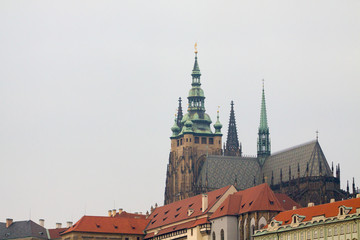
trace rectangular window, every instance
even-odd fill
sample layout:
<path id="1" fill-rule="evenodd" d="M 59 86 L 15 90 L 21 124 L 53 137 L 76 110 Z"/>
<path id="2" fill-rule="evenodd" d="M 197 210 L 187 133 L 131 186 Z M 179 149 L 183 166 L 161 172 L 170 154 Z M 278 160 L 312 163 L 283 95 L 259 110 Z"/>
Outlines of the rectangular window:
<path id="1" fill-rule="evenodd" d="M 188 138 L 186 138 L 186 142 L 188 142 Z"/>
<path id="2" fill-rule="evenodd" d="M 357 224 L 355 222 L 353 225 L 353 232 L 356 233 L 357 231 Z"/>
<path id="3" fill-rule="evenodd" d="M 180 145 L 184 144 L 183 143 L 183 139 L 180 139 Z"/>
<path id="4" fill-rule="evenodd" d="M 206 144 L 207 142 L 207 140 L 204 136 L 201 140 L 201 144 Z"/>
<path id="5" fill-rule="evenodd" d="M 347 229 L 346 233 L 350 233 L 351 232 L 350 228 L 350 224 L 347 224 L 346 229 Z"/>
<path id="6" fill-rule="evenodd" d="M 332 236 L 332 228 L 330 228 L 332 227 L 328 228 L 328 236 Z"/>
<path id="7" fill-rule="evenodd" d="M 280 240 L 284 240 L 284 235 L 282 235 L 284 234 L 280 235 Z"/>
<path id="8" fill-rule="evenodd" d="M 337 236 L 338 234 L 338 227 L 336 225 L 334 228 L 334 236 Z"/>
<path id="9" fill-rule="evenodd" d="M 324 237 L 324 233 L 323 229 L 321 229 L 319 230 L 320 234 L 320 238 L 323 238 Z"/>
<path id="10" fill-rule="evenodd" d="M 340 234 L 344 234 L 344 225 L 341 225 L 340 228 Z"/>
<path id="11" fill-rule="evenodd" d="M 304 232 L 301 232 L 300 235 L 300 240 L 305 240 L 305 237 L 304 234 L 305 236 Z"/>
<path id="12" fill-rule="evenodd" d="M 307 240 L 311 240 L 311 231 L 308 231 L 307 234 Z"/>
<path id="13" fill-rule="evenodd" d="M 177 146 L 179 146 L 179 140 L 177 140 Z"/>
<path id="14" fill-rule="evenodd" d="M 314 230 L 314 239 L 317 239 L 318 237 L 318 231 L 316 230 Z"/>
<path id="15" fill-rule="evenodd" d="M 287 239 L 290 240 L 291 240 L 291 234 L 288 234 L 288 235 Z"/>
<path id="16" fill-rule="evenodd" d="M 294 233 L 293 236 L 293 240 L 297 240 L 297 233 Z"/>
<path id="17" fill-rule="evenodd" d="M 214 144 L 214 139 L 213 138 L 209 138 L 209 144 Z"/>
<path id="18" fill-rule="evenodd" d="M 194 143 L 195 142 L 197 145 L 199 142 L 199 137 L 195 137 Z"/>

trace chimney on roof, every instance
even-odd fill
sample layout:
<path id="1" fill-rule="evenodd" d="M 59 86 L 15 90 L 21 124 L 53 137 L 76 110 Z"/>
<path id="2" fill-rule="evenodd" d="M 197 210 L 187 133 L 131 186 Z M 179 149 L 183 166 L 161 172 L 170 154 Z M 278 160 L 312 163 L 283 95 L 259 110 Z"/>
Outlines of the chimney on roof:
<path id="1" fill-rule="evenodd" d="M 202 194 L 202 212 L 205 212 L 208 207 L 208 195 L 206 194 Z"/>
<path id="2" fill-rule="evenodd" d="M 44 227 L 44 224 L 45 220 L 43 219 L 39 219 L 39 225 L 43 227 Z"/>
<path id="3" fill-rule="evenodd" d="M 123 212 L 123 208 L 119 208 L 119 215 Z"/>
<path id="4" fill-rule="evenodd" d="M 308 207 L 312 207 L 316 205 L 312 202 L 309 202 L 308 205 Z"/>
<path id="5" fill-rule="evenodd" d="M 146 219 L 150 216 L 149 212 L 147 210 L 146 215 Z"/>
<path id="6" fill-rule="evenodd" d="M 111 217 L 112 215 L 112 210 L 108 210 L 108 216 Z"/>
<path id="7" fill-rule="evenodd" d="M 116 213 L 116 209 L 113 209 L 112 212 L 112 216 L 115 217 Z"/>
<path id="8" fill-rule="evenodd" d="M 292 210 L 296 210 L 298 208 L 295 206 L 293 206 Z"/>
<path id="9" fill-rule="evenodd" d="M 67 228 L 68 228 L 72 227 L 73 223 L 74 222 L 68 221 L 67 224 Z"/>
<path id="10" fill-rule="evenodd" d="M 56 228 L 58 229 L 62 227 L 62 223 L 56 223 Z"/>
<path id="11" fill-rule="evenodd" d="M 335 201 L 335 199 L 333 197 L 331 200 L 330 198 L 330 203 L 334 203 Z"/>
<path id="12" fill-rule="evenodd" d="M 6 228 L 9 228 L 12 223 L 13 223 L 13 219 L 7 218 L 6 221 Z"/>

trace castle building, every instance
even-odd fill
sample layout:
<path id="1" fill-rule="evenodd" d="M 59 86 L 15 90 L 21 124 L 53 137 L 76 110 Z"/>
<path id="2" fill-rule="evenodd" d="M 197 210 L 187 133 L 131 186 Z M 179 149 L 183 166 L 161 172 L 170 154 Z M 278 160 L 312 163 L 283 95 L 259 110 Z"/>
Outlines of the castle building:
<path id="1" fill-rule="evenodd" d="M 243 150 L 239 141 L 237 133 L 234 108 L 235 103 L 231 102 L 230 118 L 226 143 L 222 148 L 222 125 L 219 120 L 219 113 L 217 113 L 217 119 L 214 125 L 214 132 L 211 127 L 211 118 L 205 111 L 205 94 L 201 87 L 201 75 L 196 50 L 194 67 L 191 74 L 192 78 L 191 88 L 188 95 L 188 112 L 183 115 L 181 103 L 181 99 L 179 99 L 178 113 L 172 128 L 171 147 L 167 169 L 165 193 L 165 204 L 167 204 L 202 193 L 221 188 L 233 184 L 239 191 L 267 182 L 276 193 L 284 193 L 304 207 L 309 202 L 319 204 L 328 202 L 332 198 L 339 200 L 350 197 L 349 186 L 346 192 L 340 189 L 340 165 L 336 165 L 336 173 L 334 167 L 330 167 L 321 148 L 318 139 L 271 154 L 270 132 L 267 117 L 264 84 L 262 90 L 260 124 L 258 129 L 257 156 L 253 157 L 243 156 Z M 353 181 L 353 196 L 355 193 L 355 185 Z"/>

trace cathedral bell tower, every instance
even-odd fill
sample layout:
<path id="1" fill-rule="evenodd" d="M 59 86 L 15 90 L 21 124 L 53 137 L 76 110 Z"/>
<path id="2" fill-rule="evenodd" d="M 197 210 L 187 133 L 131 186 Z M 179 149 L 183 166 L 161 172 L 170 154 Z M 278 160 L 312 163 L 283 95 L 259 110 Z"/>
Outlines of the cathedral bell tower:
<path id="1" fill-rule="evenodd" d="M 165 205 L 175 201 L 190 197 L 198 194 L 195 184 L 197 183 L 198 176 L 208 155 L 222 155 L 222 135 L 221 131 L 222 125 L 219 120 L 219 115 L 217 115 L 217 122 L 214 124 L 215 132 L 211 131 L 211 118 L 205 111 L 205 97 L 204 92 L 201 87 L 200 77 L 201 77 L 197 54 L 196 45 L 195 46 L 195 60 L 191 76 L 192 76 L 191 88 L 188 95 L 188 106 L 187 113 L 183 115 L 181 121 L 179 121 L 179 113 L 182 115 L 181 100 L 179 102 L 178 116 L 174 118 L 174 124 L 172 128 L 171 145 L 171 149 L 167 171 L 165 194 Z"/>
<path id="2" fill-rule="evenodd" d="M 262 96 L 261 109 L 260 120 L 260 124 L 258 132 L 257 154 L 260 164 L 263 165 L 265 161 L 266 157 L 270 156 L 271 152 L 270 136 L 269 129 L 267 121 L 266 105 L 265 100 L 264 84 L 263 82 Z"/>

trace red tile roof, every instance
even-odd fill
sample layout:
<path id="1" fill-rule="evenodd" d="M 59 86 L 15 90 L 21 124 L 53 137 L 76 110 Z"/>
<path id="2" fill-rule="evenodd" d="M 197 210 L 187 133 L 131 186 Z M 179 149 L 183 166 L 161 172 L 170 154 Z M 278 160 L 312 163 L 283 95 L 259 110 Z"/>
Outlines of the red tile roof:
<path id="1" fill-rule="evenodd" d="M 50 237 L 50 239 L 54 239 L 61 238 L 60 234 L 68 229 L 69 228 L 56 228 L 54 229 L 48 229 Z"/>
<path id="2" fill-rule="evenodd" d="M 275 218 L 276 221 L 280 221 L 284 224 L 290 224 L 291 222 L 291 217 L 295 214 L 302 215 L 300 216 L 305 216 L 305 220 L 304 218 L 302 222 L 309 221 L 314 217 L 319 216 L 325 216 L 326 218 L 331 217 L 337 216 L 339 212 L 339 207 L 343 205 L 346 207 L 352 207 L 351 212 L 350 210 L 349 214 L 356 213 L 356 209 L 360 207 L 360 198 L 353 198 L 355 199 L 350 199 L 336 202 L 319 205 L 311 207 L 302 208 L 294 210 L 287 211 L 279 213 Z"/>
<path id="3" fill-rule="evenodd" d="M 292 210 L 294 205 L 297 208 L 302 208 L 302 206 L 300 205 L 285 194 L 283 193 L 275 193 L 275 195 L 284 209 L 285 211 Z"/>
<path id="4" fill-rule="evenodd" d="M 209 210 L 218 200 L 225 192 L 229 190 L 231 186 L 228 186 L 223 188 L 212 191 L 207 193 L 208 195 L 208 208 L 202 213 L 202 194 L 196 196 L 175 202 L 155 209 L 150 216 L 151 221 L 149 225 L 146 230 L 150 230 L 162 226 L 197 217 L 206 214 Z M 189 217 L 188 215 L 188 209 L 193 209 L 194 211 Z"/>
<path id="5" fill-rule="evenodd" d="M 228 196 L 227 198 L 213 214 L 210 219 L 213 219 L 225 216 L 232 215 L 239 215 L 244 213 L 264 210 L 271 211 L 283 211 L 284 209 L 278 199 L 268 185 L 265 183 L 260 185 L 240 191 Z"/>
<path id="6" fill-rule="evenodd" d="M 125 234 L 144 234 L 144 229 L 148 224 L 150 220 L 149 219 L 137 218 L 115 217 L 90 216 L 89 216 L 83 216 L 79 221 L 66 231 L 61 234 L 62 235 L 72 232 L 83 232 L 102 233 Z"/>

